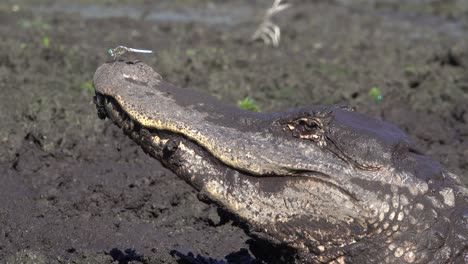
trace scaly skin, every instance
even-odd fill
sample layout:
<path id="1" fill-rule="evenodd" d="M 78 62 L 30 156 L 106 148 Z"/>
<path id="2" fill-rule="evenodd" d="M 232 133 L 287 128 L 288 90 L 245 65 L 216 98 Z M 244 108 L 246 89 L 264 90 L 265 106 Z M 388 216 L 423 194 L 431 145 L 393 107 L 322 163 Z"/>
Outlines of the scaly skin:
<path id="1" fill-rule="evenodd" d="M 399 129 L 387 123 L 361 115 L 347 108 L 328 106 L 310 106 L 279 113 L 254 113 L 227 106 L 213 98 L 189 89 L 181 89 L 163 81 L 160 75 L 144 63 L 130 64 L 118 61 L 114 64 L 105 64 L 96 71 L 94 81 L 98 114 L 102 118 L 108 117 L 148 153 L 190 184 L 206 197 L 244 223 L 252 236 L 295 249 L 300 263 L 468 263 L 468 191 L 460 182 L 457 176 L 441 168 L 439 163 L 417 151 L 408 137 Z"/>

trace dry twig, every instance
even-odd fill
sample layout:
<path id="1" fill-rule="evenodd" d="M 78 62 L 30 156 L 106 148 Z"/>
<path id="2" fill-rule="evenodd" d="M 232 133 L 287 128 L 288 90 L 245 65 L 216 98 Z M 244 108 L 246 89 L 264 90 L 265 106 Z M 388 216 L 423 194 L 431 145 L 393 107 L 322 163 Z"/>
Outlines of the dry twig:
<path id="1" fill-rule="evenodd" d="M 272 22 L 272 17 L 276 14 L 290 7 L 292 5 L 285 3 L 287 4 L 281 4 L 282 0 L 275 0 L 272 6 L 266 12 L 263 21 L 251 37 L 252 41 L 261 39 L 265 44 L 270 45 L 277 47 L 279 44 L 281 33 L 279 26 L 278 26 Z"/>

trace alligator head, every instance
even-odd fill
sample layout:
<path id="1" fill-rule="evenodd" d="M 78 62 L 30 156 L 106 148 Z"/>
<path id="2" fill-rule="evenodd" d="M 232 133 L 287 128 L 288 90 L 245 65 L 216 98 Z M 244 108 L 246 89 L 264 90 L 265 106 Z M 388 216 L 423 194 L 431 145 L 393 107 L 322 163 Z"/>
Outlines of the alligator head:
<path id="1" fill-rule="evenodd" d="M 403 132 L 390 124 L 356 113 L 350 108 L 330 106 L 309 106 L 278 113 L 255 113 L 228 106 L 210 97 L 189 89 L 181 89 L 166 82 L 150 67 L 142 63 L 132 64 L 118 62 L 101 66 L 95 74 L 94 81 L 96 92 L 95 100 L 100 118 L 108 117 L 147 152 L 211 200 L 245 224 L 250 235 L 296 249 L 302 263 L 463 263 L 468 260 L 468 192 L 455 175 L 442 169 L 437 162 L 419 152 Z"/>

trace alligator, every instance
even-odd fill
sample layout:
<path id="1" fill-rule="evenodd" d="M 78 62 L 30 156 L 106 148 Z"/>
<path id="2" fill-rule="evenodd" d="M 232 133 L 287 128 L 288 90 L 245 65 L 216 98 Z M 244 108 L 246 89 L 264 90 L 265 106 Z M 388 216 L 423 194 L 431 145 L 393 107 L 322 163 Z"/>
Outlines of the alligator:
<path id="1" fill-rule="evenodd" d="M 196 189 L 204 200 L 211 201 L 245 225 L 248 235 L 295 251 L 296 263 L 468 263 L 468 190 L 461 182 L 458 176 L 441 167 L 439 163 L 421 152 L 404 132 L 389 123 L 365 116 L 346 106 L 307 106 L 276 113 L 259 113 L 243 110 L 192 89 L 179 88 L 167 82 L 151 67 L 141 62 L 132 63 L 118 61 L 100 66 L 94 75 L 95 97 L 98 115 L 102 119 L 109 118 L 146 152 Z"/>

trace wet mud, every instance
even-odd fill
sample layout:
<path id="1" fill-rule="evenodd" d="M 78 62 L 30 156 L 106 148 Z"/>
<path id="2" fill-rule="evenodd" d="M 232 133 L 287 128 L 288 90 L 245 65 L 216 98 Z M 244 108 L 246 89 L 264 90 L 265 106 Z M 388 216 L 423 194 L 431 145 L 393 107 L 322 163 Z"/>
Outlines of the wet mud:
<path id="1" fill-rule="evenodd" d="M 177 85 L 201 90 L 213 94 L 228 104 L 234 104 L 246 97 L 253 98 L 262 111 L 276 111 L 307 104 L 348 104 L 367 114 L 390 122 L 405 130 L 424 153 L 430 154 L 468 183 L 468 4 L 464 1 L 391 1 L 356 0 L 352 1 L 291 1 L 293 6 L 277 16 L 274 21 L 283 29 L 280 46 L 275 48 L 249 41 L 270 1 L 157 1 L 103 1 L 96 4 L 89 1 L 7 1 L 0 4 L 0 263 L 279 263 L 288 261 L 270 253 L 280 250 L 249 238 L 240 227 L 212 206 L 199 201 L 195 192 L 186 184 L 145 154 L 118 129 L 108 121 L 99 121 L 92 99 L 93 94 L 92 77 L 98 66 L 110 60 L 105 50 L 118 45 L 159 50 L 158 55 L 130 56 L 153 66 L 167 80 Z"/>

